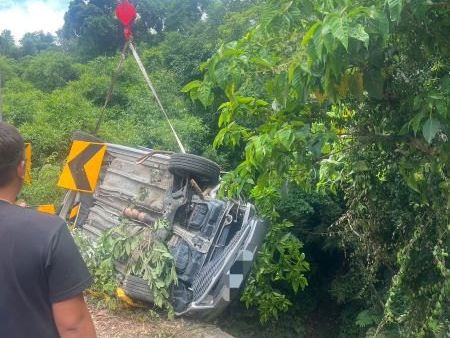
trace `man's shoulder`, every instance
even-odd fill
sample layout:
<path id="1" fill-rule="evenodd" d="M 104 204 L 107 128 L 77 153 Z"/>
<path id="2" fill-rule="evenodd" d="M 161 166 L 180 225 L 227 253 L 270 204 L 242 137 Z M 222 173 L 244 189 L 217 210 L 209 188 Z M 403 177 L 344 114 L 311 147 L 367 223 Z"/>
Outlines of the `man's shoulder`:
<path id="1" fill-rule="evenodd" d="M 42 213 L 37 211 L 30 208 L 25 208 L 13 205 L 11 205 L 8 211 L 8 214 L 5 220 L 9 223 L 17 227 L 22 227 L 28 230 L 36 230 L 42 233 L 48 233 L 50 236 L 58 231 L 61 227 L 65 226 L 65 223 L 60 217 Z"/>

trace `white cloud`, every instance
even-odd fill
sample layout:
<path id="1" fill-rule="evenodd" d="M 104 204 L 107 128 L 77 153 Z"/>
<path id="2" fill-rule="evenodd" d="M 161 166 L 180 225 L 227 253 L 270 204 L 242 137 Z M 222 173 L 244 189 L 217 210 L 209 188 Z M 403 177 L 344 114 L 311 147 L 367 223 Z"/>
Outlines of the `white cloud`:
<path id="1" fill-rule="evenodd" d="M 57 1 L 53 0 L 48 1 L 42 0 L 29 0 L 21 4 L 16 3 L 16 4 L 5 9 L 0 9 L 0 31 L 7 29 L 11 31 L 17 42 L 18 42 L 26 32 L 43 31 L 46 33 L 54 33 L 64 25 L 64 14 L 67 8 L 62 6 L 62 1 L 58 0 Z M 67 0 L 65 6 L 68 6 L 69 0 Z"/>

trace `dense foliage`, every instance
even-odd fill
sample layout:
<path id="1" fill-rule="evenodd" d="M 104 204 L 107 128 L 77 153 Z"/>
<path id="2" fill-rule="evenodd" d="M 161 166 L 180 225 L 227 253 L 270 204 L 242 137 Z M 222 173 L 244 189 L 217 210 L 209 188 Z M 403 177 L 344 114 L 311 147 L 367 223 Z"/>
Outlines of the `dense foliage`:
<path id="1" fill-rule="evenodd" d="M 144 63 L 181 138 L 189 151 L 216 159 L 230 173 L 224 177 L 224 194 L 230 197 L 238 195 L 250 199 L 272 226 L 241 300 L 257 309 L 262 323 L 285 315 L 288 321 L 308 324 L 319 315 L 324 323 L 331 316 L 336 327 L 329 332 L 341 337 L 376 336 L 446 336 L 450 330 L 449 205 L 449 169 L 450 9 L 446 2 L 419 0 L 324 0 L 233 0 L 171 1 L 135 0 L 140 16 L 135 25 L 135 39 Z M 66 14 L 65 23 L 57 38 L 41 32 L 27 33 L 17 46 L 9 31 L 0 32 L 0 71 L 2 112 L 6 120 L 16 125 L 33 145 L 34 184 L 26 188 L 23 197 L 31 204 L 57 202 L 61 193 L 54 186 L 74 130 L 94 131 L 124 39 L 112 12 L 115 0 L 72 0 Z M 98 136 L 109 142 L 176 150 L 176 145 L 155 101 L 151 98 L 133 60 L 129 57 L 120 72 Z M 97 281 L 107 289 L 115 287 L 108 276 L 110 266 L 99 265 Z M 268 335 L 285 336 L 278 330 L 268 325 Z M 303 327 L 294 332 L 308 336 Z M 108 253 L 98 250 L 103 261 Z M 189 92 L 192 102 L 180 91 Z"/>
<path id="2" fill-rule="evenodd" d="M 158 236 L 162 233 L 168 233 L 168 224 L 164 219 L 151 226 L 132 227 L 124 219 L 122 224 L 105 232 L 98 239 L 94 240 L 81 231 L 74 229 L 74 236 L 89 270 L 94 277 L 94 284 L 90 289 L 91 293 L 98 298 L 114 299 L 114 295 L 118 292 L 119 282 L 131 274 L 140 277 L 146 281 L 156 306 L 167 309 L 169 317 L 173 317 L 173 309 L 169 299 L 170 289 L 173 284 L 177 283 L 177 279 L 173 257 L 167 247 Z M 116 305 L 113 300 L 106 305 Z"/>
<path id="3" fill-rule="evenodd" d="M 227 145 L 238 149 L 243 162 L 225 179 L 227 194 L 232 195 L 244 192 L 250 195 L 269 219 L 277 220 L 243 299 L 259 306 L 263 321 L 268 317 L 269 305 L 284 311 L 287 302 L 272 283 L 279 279 L 290 281 L 295 291 L 298 287 L 284 272 L 283 255 L 290 255 L 292 263 L 302 258 L 300 243 L 288 248 L 279 245 L 289 234 L 289 227 L 275 208 L 285 187 L 294 184 L 308 190 L 315 187 L 324 192 L 343 193 L 347 210 L 331 228 L 335 237 L 349 255 L 348 271 L 335 281 L 333 292 L 340 302 L 364 300 L 366 309 L 358 315 L 359 324 L 373 334 L 388 333 L 417 336 L 442 335 L 448 332 L 450 272 L 447 258 L 450 245 L 449 228 L 449 146 L 448 142 L 449 120 L 449 10 L 446 4 L 421 1 L 301 1 L 269 1 L 259 24 L 238 41 L 225 44 L 203 67 L 205 74 L 203 81 L 190 82 L 184 89 L 206 106 L 213 104 L 219 88 L 227 100 L 221 98 L 219 125 L 221 129 L 215 139 L 215 146 Z M 278 269 L 267 276 L 273 287 L 258 279 L 275 263 Z M 301 284 L 304 277 L 298 275 L 293 278 Z"/>

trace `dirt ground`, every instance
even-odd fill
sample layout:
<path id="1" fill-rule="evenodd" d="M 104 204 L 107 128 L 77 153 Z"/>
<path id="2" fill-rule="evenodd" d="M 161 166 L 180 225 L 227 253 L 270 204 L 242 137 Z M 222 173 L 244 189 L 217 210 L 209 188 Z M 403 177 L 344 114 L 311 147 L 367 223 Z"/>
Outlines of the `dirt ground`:
<path id="1" fill-rule="evenodd" d="M 104 309 L 96 309 L 91 306 L 90 309 L 99 338 L 180 338 L 232 338 L 234 337 L 224 332 L 215 326 L 191 321 L 186 319 L 179 319 L 169 320 L 158 318 L 151 318 L 150 316 L 134 312 L 126 311 L 112 311 Z"/>

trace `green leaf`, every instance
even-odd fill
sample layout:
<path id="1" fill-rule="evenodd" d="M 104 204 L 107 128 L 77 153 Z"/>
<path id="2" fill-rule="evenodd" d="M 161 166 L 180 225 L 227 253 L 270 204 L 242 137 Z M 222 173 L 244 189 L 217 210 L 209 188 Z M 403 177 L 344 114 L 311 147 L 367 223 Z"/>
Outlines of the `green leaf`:
<path id="1" fill-rule="evenodd" d="M 198 89 L 198 97 L 201 102 L 205 108 L 206 107 L 208 106 L 212 103 L 213 99 L 211 88 L 210 84 L 206 83 L 202 83 L 202 84 Z"/>
<path id="2" fill-rule="evenodd" d="M 357 315 L 356 321 L 356 325 L 362 328 L 363 328 L 376 324 L 380 319 L 378 315 L 371 310 L 364 310 Z"/>
<path id="3" fill-rule="evenodd" d="M 254 57 L 249 60 L 255 64 L 262 66 L 265 68 L 269 68 L 270 69 L 272 68 L 272 64 L 267 60 L 260 57 Z"/>
<path id="4" fill-rule="evenodd" d="M 418 113 L 409 121 L 408 125 L 408 129 L 410 126 L 416 135 L 419 129 L 420 123 L 425 116 L 425 113 L 422 111 Z"/>
<path id="5" fill-rule="evenodd" d="M 403 7 L 403 0 L 387 0 L 387 2 L 386 3 L 389 10 L 390 17 L 391 21 L 396 22 L 398 22 L 400 19 L 401 14 Z"/>
<path id="6" fill-rule="evenodd" d="M 226 58 L 229 57 L 235 56 L 239 56 L 243 54 L 243 51 L 239 49 L 231 48 L 226 48 L 228 49 L 224 50 L 222 56 Z"/>
<path id="7" fill-rule="evenodd" d="M 387 36 L 389 32 L 389 21 L 385 14 L 386 13 L 380 13 L 378 17 L 378 26 L 379 32 L 383 38 Z"/>
<path id="8" fill-rule="evenodd" d="M 240 104 L 248 104 L 252 103 L 255 99 L 252 97 L 236 96 L 236 101 Z"/>
<path id="9" fill-rule="evenodd" d="M 256 105 L 263 107 L 264 107 L 268 105 L 269 105 L 269 103 L 263 100 L 259 99 L 255 101 Z"/>
<path id="10" fill-rule="evenodd" d="M 340 41 L 346 50 L 348 50 L 348 43 L 349 31 L 347 19 L 346 17 L 342 17 L 340 18 L 336 17 L 332 17 L 329 22 L 330 29 L 331 33 L 336 39 Z"/>
<path id="11" fill-rule="evenodd" d="M 405 178 L 406 180 L 407 185 L 413 190 L 418 193 L 420 193 L 419 186 L 418 188 L 418 183 L 415 178 L 414 175 L 410 175 Z"/>
<path id="12" fill-rule="evenodd" d="M 349 29 L 349 33 L 350 37 L 351 37 L 362 42 L 367 49 L 369 45 L 369 36 L 367 32 L 366 32 L 364 28 L 361 24 L 357 24 L 359 25 L 353 26 Z"/>
<path id="13" fill-rule="evenodd" d="M 291 83 L 294 77 L 294 73 L 295 73 L 297 67 L 298 67 L 297 63 L 294 62 L 289 65 L 288 72 L 288 81 Z"/>
<path id="14" fill-rule="evenodd" d="M 431 117 L 425 122 L 425 123 L 422 128 L 422 132 L 424 137 L 428 143 L 431 143 L 434 138 L 439 130 L 441 126 L 440 121 Z"/>
<path id="15" fill-rule="evenodd" d="M 315 22 L 317 23 L 313 24 L 303 37 L 301 44 L 302 47 L 306 46 L 311 40 L 321 25 L 322 25 L 321 22 Z"/>
<path id="16" fill-rule="evenodd" d="M 292 144 L 293 140 L 292 134 L 292 130 L 290 129 L 283 129 L 278 132 L 277 135 L 280 142 L 286 150 L 289 150 Z"/>
<path id="17" fill-rule="evenodd" d="M 330 153 L 332 149 L 332 147 L 330 143 L 324 143 L 321 149 L 322 154 L 326 155 Z"/>
<path id="18" fill-rule="evenodd" d="M 199 88 L 202 83 L 202 82 L 198 80 L 194 80 L 185 85 L 181 90 L 183 92 L 188 92 L 195 88 Z"/>

